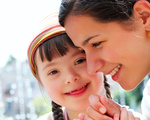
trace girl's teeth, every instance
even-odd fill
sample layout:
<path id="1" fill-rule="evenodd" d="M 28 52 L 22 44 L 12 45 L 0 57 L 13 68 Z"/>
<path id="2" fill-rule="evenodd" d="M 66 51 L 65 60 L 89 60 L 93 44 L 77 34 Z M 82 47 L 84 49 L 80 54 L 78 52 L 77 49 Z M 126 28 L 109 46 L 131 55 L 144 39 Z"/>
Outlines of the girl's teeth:
<path id="1" fill-rule="evenodd" d="M 83 88 L 85 86 L 82 87 L 76 90 L 79 90 Z"/>
<path id="2" fill-rule="evenodd" d="M 79 90 L 85 87 L 87 84 L 86 85 L 81 87 L 82 88 L 76 89 Z M 72 92 L 67 92 L 70 93 Z"/>
<path id="3" fill-rule="evenodd" d="M 85 87 L 87 84 L 78 89 L 76 90 L 79 90 Z"/>

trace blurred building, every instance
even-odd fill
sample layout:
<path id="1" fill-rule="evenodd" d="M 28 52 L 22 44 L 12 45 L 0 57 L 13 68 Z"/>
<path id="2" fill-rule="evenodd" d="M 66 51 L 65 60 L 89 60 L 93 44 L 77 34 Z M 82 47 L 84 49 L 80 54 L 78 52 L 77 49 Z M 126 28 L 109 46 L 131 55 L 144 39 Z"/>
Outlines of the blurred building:
<path id="1" fill-rule="evenodd" d="M 7 120 L 8 117 L 10 120 L 31 120 L 36 119 L 36 115 L 34 106 L 33 102 L 33 98 L 37 96 L 41 95 L 40 92 L 38 83 L 33 76 L 28 65 L 27 61 L 25 61 L 21 63 L 17 61 L 12 57 L 10 57 L 10 59 L 6 65 L 2 68 L 0 68 L 0 120 Z M 2 115 L 3 117 L 3 118 L 1 117 Z"/>

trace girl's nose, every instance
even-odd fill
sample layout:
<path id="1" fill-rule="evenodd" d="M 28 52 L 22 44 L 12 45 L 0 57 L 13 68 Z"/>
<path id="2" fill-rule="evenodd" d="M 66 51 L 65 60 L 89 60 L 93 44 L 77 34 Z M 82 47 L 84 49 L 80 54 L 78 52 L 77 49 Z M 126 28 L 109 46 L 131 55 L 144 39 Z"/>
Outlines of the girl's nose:
<path id="1" fill-rule="evenodd" d="M 80 76 L 78 72 L 80 71 L 76 71 L 72 69 L 70 69 L 66 76 L 65 84 L 71 84 L 75 82 L 80 79 Z"/>
<path id="2" fill-rule="evenodd" d="M 98 72 L 102 72 L 101 69 L 102 71 L 102 67 L 104 64 L 103 60 L 98 57 L 94 55 L 90 55 L 86 54 L 87 66 L 87 72 L 92 75 L 93 75 Z"/>

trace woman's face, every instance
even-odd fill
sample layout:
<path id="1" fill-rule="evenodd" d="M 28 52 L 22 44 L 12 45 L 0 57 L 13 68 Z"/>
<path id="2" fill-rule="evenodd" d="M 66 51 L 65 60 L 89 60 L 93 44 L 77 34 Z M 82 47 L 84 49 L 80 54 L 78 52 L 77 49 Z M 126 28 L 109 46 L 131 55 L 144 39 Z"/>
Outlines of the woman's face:
<path id="1" fill-rule="evenodd" d="M 105 73 L 106 74 L 111 74 L 113 80 L 119 83 L 124 89 L 129 90 L 130 90 L 136 87 L 150 71 L 150 64 L 149 59 L 147 59 L 149 55 L 147 51 L 149 50 L 149 46 L 150 44 L 146 37 L 145 32 L 141 32 L 141 31 L 145 31 L 144 28 L 140 28 L 136 25 L 137 29 L 135 30 L 128 30 L 124 28 L 119 24 L 115 22 L 105 23 L 101 23 L 88 16 L 83 16 L 79 15 L 73 16 L 69 15 L 66 19 L 65 24 L 65 28 L 67 33 L 77 47 L 84 49 L 84 50 L 86 54 L 87 62 L 87 70 L 90 74 L 94 74 L 100 71 Z"/>

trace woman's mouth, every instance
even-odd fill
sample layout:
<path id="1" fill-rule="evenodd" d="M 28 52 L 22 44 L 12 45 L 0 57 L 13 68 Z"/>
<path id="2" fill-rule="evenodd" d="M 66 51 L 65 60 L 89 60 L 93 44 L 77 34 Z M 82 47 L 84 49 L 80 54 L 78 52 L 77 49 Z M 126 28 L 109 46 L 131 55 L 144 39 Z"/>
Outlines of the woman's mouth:
<path id="1" fill-rule="evenodd" d="M 119 65 L 115 67 L 112 71 L 111 73 L 110 71 L 110 75 L 113 76 L 118 72 L 121 67 L 120 63 Z"/>
<path id="2" fill-rule="evenodd" d="M 80 95 L 85 92 L 89 84 L 90 83 L 88 83 L 84 85 L 79 88 L 69 92 L 65 93 L 67 95 Z"/>
<path id="3" fill-rule="evenodd" d="M 107 73 L 110 74 L 113 80 L 116 81 L 118 80 L 122 66 L 120 63 L 119 65 L 117 65 L 111 72 Z"/>

